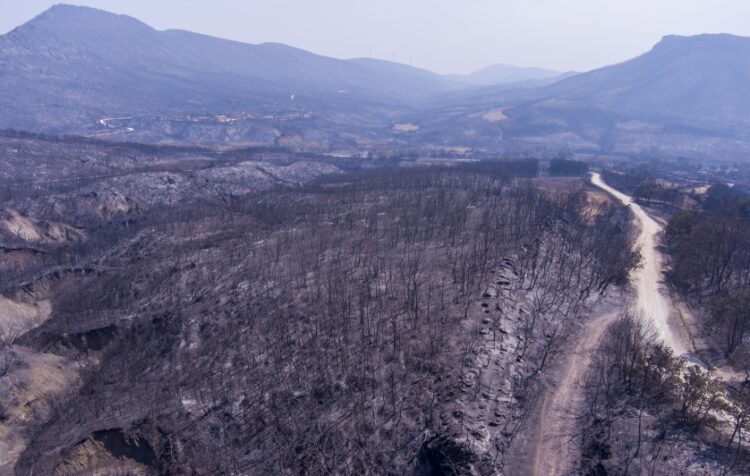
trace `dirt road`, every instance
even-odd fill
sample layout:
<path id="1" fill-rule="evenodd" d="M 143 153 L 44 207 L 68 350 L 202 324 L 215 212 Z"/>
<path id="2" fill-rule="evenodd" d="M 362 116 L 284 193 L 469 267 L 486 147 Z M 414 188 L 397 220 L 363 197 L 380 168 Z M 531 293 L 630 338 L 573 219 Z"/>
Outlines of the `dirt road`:
<path id="1" fill-rule="evenodd" d="M 532 474 L 538 476 L 564 475 L 574 472 L 575 457 L 579 452 L 575 446 L 577 442 L 573 439 L 576 410 L 582 403 L 581 383 L 589 366 L 592 354 L 608 326 L 618 316 L 617 312 L 612 312 L 594 320 L 587 326 L 576 347 L 566 358 L 562 379 L 556 387 L 545 394 L 540 416 Z"/>
<path id="2" fill-rule="evenodd" d="M 560 383 L 546 393 L 540 414 L 532 474 L 536 476 L 553 476 L 574 473 L 575 456 L 578 452 L 572 439 L 575 429 L 575 415 L 582 398 L 580 384 L 590 364 L 591 352 L 597 345 L 607 327 L 617 316 L 615 312 L 592 320 L 585 329 L 574 351 L 566 358 Z M 628 196 L 604 183 L 599 173 L 592 173 L 592 183 L 614 197 L 632 210 L 640 231 L 636 244 L 640 248 L 643 258 L 642 267 L 633 271 L 630 279 L 635 292 L 633 310 L 652 324 L 659 337 L 675 351 L 676 355 L 683 355 L 691 349 L 688 336 L 681 332 L 677 317 L 663 290 L 662 258 L 657 248 L 657 236 L 663 228 Z"/>
<path id="3" fill-rule="evenodd" d="M 131 127 L 117 127 L 110 124 L 110 122 L 115 121 L 119 121 L 133 119 L 132 117 L 116 117 L 112 118 L 103 118 L 98 121 L 99 124 L 105 127 L 108 131 L 96 133 L 89 136 L 90 137 L 97 137 L 110 135 L 131 133 L 135 131 L 135 129 Z"/>
<path id="4" fill-rule="evenodd" d="M 637 244 L 640 248 L 643 258 L 642 267 L 634 271 L 631 277 L 631 282 L 634 287 L 636 300 L 633 311 L 652 324 L 659 337 L 666 344 L 679 356 L 691 351 L 691 346 L 685 333 L 680 330 L 680 324 L 663 288 L 662 258 L 657 248 L 657 236 L 662 230 L 662 226 L 652 218 L 630 197 L 604 183 L 599 173 L 592 173 L 592 184 L 611 194 L 624 205 L 629 206 L 637 221 L 640 231 Z"/>

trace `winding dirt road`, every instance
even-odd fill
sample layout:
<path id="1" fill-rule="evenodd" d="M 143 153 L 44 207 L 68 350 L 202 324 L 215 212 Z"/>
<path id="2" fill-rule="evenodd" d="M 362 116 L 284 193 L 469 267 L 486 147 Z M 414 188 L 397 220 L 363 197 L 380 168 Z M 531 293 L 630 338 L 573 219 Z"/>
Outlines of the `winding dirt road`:
<path id="1" fill-rule="evenodd" d="M 114 126 L 109 122 L 115 121 L 119 121 L 133 119 L 132 117 L 115 117 L 111 118 L 103 118 L 98 121 L 99 124 L 103 126 L 106 130 L 103 132 L 94 133 L 88 137 L 98 137 L 119 134 L 126 134 L 131 133 L 135 131 L 135 129 L 131 127 L 118 127 Z"/>
<path id="2" fill-rule="evenodd" d="M 676 321 L 676 314 L 666 296 L 662 283 L 663 278 L 662 259 L 661 255 L 657 248 L 657 236 L 664 228 L 647 214 L 640 205 L 634 202 L 632 198 L 607 185 L 602 179 L 599 173 L 592 173 L 592 184 L 609 193 L 624 205 L 629 206 L 638 222 L 640 232 L 636 245 L 640 248 L 643 258 L 642 267 L 635 270 L 631 276 L 631 282 L 634 287 L 636 300 L 633 309 L 637 315 L 652 324 L 659 338 L 666 344 L 679 356 L 691 351 L 691 346 L 683 332 L 679 331 L 680 323 Z"/>
<path id="3" fill-rule="evenodd" d="M 591 354 L 600 341 L 607 327 L 618 316 L 616 311 L 592 320 L 587 326 L 576 347 L 571 354 L 565 356 L 562 378 L 557 386 L 549 390 L 545 395 L 540 415 L 534 459 L 531 474 L 535 476 L 556 476 L 574 473 L 575 458 L 578 452 L 574 446 L 575 416 L 583 398 L 580 385 L 591 360 Z M 657 248 L 657 236 L 662 230 L 662 226 L 653 219 L 630 197 L 607 185 L 598 173 L 592 173 L 592 184 L 603 190 L 631 209 L 638 224 L 640 232 L 635 245 L 640 248 L 643 259 L 642 266 L 634 271 L 630 278 L 636 295 L 632 307 L 634 312 L 652 325 L 659 338 L 671 347 L 677 355 L 682 355 L 692 348 L 685 333 L 679 332 L 680 326 L 676 319 L 676 314 L 662 290 L 663 284 L 662 258 Z"/>

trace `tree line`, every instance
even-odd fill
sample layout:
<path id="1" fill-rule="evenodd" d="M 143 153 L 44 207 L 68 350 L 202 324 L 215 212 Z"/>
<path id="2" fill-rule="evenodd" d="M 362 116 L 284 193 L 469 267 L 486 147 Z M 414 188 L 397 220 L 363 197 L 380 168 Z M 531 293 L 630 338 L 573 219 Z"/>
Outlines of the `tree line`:
<path id="1" fill-rule="evenodd" d="M 692 294 L 700 301 L 705 302 L 709 317 L 705 324 L 709 333 L 717 339 L 725 355 L 736 358 L 738 363 L 747 362 L 748 342 L 750 335 L 750 316 L 747 311 L 747 304 L 750 294 L 750 217 L 749 211 L 750 196 L 740 191 L 734 190 L 723 184 L 712 186 L 707 192 L 700 209 L 678 212 L 672 216 L 666 229 L 667 244 L 673 258 L 673 265 L 669 277 L 680 289 Z"/>

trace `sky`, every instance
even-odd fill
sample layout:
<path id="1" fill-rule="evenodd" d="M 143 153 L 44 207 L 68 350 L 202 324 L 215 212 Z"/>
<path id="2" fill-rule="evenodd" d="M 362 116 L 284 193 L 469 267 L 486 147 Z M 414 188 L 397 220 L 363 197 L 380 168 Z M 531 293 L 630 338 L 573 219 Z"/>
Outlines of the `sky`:
<path id="1" fill-rule="evenodd" d="M 280 42 L 336 58 L 370 57 L 392 60 L 442 73 L 468 73 L 496 63 L 547 68 L 560 71 L 584 71 L 626 60 L 647 51 L 664 36 L 669 34 L 730 33 L 750 37 L 750 0 L 71 0 L 72 4 L 89 6 L 133 16 L 158 29 L 176 28 L 251 43 Z M 5 33 L 59 2 L 43 0 L 0 0 L 0 34 Z"/>

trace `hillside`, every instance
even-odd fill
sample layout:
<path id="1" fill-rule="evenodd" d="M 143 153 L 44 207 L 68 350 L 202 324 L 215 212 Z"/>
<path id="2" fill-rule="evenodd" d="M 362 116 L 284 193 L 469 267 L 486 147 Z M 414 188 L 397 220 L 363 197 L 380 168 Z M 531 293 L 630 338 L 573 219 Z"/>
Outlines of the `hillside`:
<path id="1" fill-rule="evenodd" d="M 557 186 L 512 179 L 537 175 L 536 161 L 496 161 L 439 167 L 383 166 L 357 171 L 350 162 L 281 151 L 218 150 L 0 134 L 0 416 L 0 474 L 260 474 L 452 474 L 445 469 L 459 467 L 462 474 L 520 474 L 505 466 L 529 451 L 511 447 L 522 430 L 567 335 L 604 301 L 605 290 L 616 296 L 634 262 L 628 248 L 626 208 L 598 205 L 599 218 L 590 220 L 586 185 L 578 178 L 557 181 Z"/>
<path id="2" fill-rule="evenodd" d="M 729 35 L 669 36 L 633 60 L 580 74 L 498 65 L 459 77 L 372 58 L 335 59 L 278 43 L 248 44 L 181 30 L 158 30 L 134 18 L 85 7 L 58 5 L 0 37 L 0 476 L 165 475 L 395 476 L 750 475 L 750 199 L 750 39 Z M 536 43 L 558 41 L 547 55 L 593 55 L 588 46 L 617 51 L 620 39 L 601 8 L 541 5 L 518 17 L 508 16 L 510 8 L 450 3 L 424 5 L 294 2 L 288 4 L 181 2 L 178 9 L 144 3 L 137 10 L 157 22 L 161 14 L 227 35 L 242 31 L 348 51 L 388 41 L 425 61 L 458 62 L 496 47 L 530 51 L 524 33 Z M 16 2 L 7 18 L 26 18 L 31 4 Z M 583 46 L 553 30 L 557 24 L 590 43 Z M 630 18 L 624 14 L 610 15 L 619 27 Z M 674 9 L 663 9 L 672 28 Z"/>
<path id="3" fill-rule="evenodd" d="M 464 145 L 524 154 L 543 155 L 566 153 L 681 156 L 705 159 L 735 160 L 750 155 L 750 138 L 746 127 L 750 113 L 750 65 L 747 60 L 750 49 L 750 38 L 727 35 L 700 35 L 692 37 L 666 37 L 650 51 L 630 61 L 573 76 L 546 86 L 533 88 L 503 85 L 453 92 L 445 95 L 443 101 L 434 105 L 432 109 L 414 114 L 408 120 L 420 127 L 420 140 Z"/>
<path id="4" fill-rule="evenodd" d="M 0 127 L 57 132 L 80 132 L 96 127 L 99 118 L 125 116 L 153 116 L 170 118 L 182 114 L 207 114 L 270 113 L 304 111 L 328 118 L 342 114 L 350 121 L 360 114 L 381 118 L 383 108 L 406 107 L 416 104 L 425 97 L 449 89 L 451 83 L 438 75 L 406 66 L 394 66 L 384 62 L 347 61 L 324 57 L 280 44 L 250 45 L 182 31 L 158 31 L 135 19 L 88 8 L 62 5 L 56 6 L 0 38 Z"/>
<path id="5" fill-rule="evenodd" d="M 617 112 L 641 115 L 648 117 L 665 118 L 722 124 L 747 121 L 750 110 L 750 64 L 747 60 L 750 55 L 750 38 L 721 34 L 685 37 L 667 36 L 650 51 L 632 60 L 576 76 L 557 83 L 541 91 L 541 96 L 598 104 Z"/>

